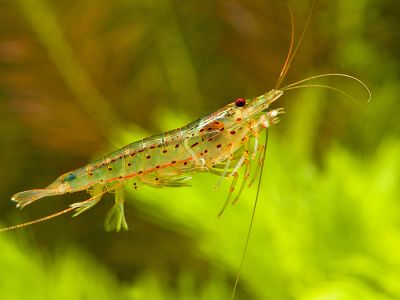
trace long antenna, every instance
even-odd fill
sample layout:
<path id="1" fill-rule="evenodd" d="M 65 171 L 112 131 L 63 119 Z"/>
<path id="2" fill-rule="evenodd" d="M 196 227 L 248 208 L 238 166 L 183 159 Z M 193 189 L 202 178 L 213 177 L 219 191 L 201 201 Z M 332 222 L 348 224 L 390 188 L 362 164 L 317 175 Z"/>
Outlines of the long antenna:
<path id="1" fill-rule="evenodd" d="M 292 55 L 292 51 L 294 43 L 294 17 L 293 12 L 290 6 L 288 4 L 287 7 L 289 11 L 291 23 L 291 39 L 288 53 L 285 61 L 280 74 L 278 78 L 277 82 L 275 86 L 275 89 L 278 89 L 288 70 L 293 56 Z M 299 47 L 296 47 L 296 51 L 297 49 Z"/>
<path id="2" fill-rule="evenodd" d="M 361 80 L 353 76 L 347 74 L 337 73 L 329 73 L 325 74 L 322 74 L 309 77 L 293 83 L 289 84 L 282 88 L 283 91 L 305 87 L 312 87 L 316 85 L 300 85 L 303 83 L 316 79 L 326 77 L 342 77 L 351 79 L 359 83 L 366 90 L 368 94 L 368 98 L 366 102 L 369 103 L 372 98 L 372 95 L 370 90 L 366 84 Z M 353 97 L 350 96 L 346 93 L 336 88 L 328 86 L 324 86 L 320 85 L 319 86 L 328 88 L 341 92 L 341 93 L 355 101 Z"/>
<path id="3" fill-rule="evenodd" d="M 69 207 L 63 210 L 47 216 L 31 221 L 24 223 L 0 229 L 0 233 L 3 232 L 17 229 L 25 227 L 51 219 L 59 216 L 69 212 L 75 209 L 74 207 Z"/>
<path id="4" fill-rule="evenodd" d="M 315 3 L 315 0 L 313 0 L 311 6 L 310 11 L 307 18 L 306 23 L 302 32 L 299 40 L 292 54 L 292 49 L 294 42 L 294 18 L 292 9 L 288 6 L 290 14 L 292 27 L 291 41 L 289 51 L 283 67 L 280 76 L 279 76 L 276 84 L 275 89 L 279 89 L 280 86 L 286 75 L 291 63 L 301 44 L 304 37 L 306 31 L 309 25 Z"/>
<path id="5" fill-rule="evenodd" d="M 254 221 L 256 209 L 257 207 L 260 189 L 263 172 L 263 168 L 266 155 L 266 149 L 268 138 L 268 127 L 266 130 L 265 142 L 265 146 L 261 162 L 261 167 L 260 174 L 258 182 L 257 191 L 255 201 L 253 207 L 250 223 L 248 231 L 244 248 L 241 259 L 234 286 L 231 297 L 231 300 L 233 300 L 234 299 L 237 287 L 244 261 L 248 246 L 248 244 L 250 236 Z"/>

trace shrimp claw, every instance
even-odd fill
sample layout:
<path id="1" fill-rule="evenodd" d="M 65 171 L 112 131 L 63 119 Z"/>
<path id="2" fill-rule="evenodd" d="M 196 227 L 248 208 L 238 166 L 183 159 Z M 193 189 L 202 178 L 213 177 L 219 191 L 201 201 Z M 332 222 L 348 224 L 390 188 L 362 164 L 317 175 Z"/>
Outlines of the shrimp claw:
<path id="1" fill-rule="evenodd" d="M 237 182 L 238 178 L 238 173 L 234 173 L 233 176 L 234 177 L 230 186 L 229 193 L 227 198 L 219 214 L 218 213 L 218 217 L 219 219 L 222 215 L 225 209 L 230 201 L 231 198 Z"/>

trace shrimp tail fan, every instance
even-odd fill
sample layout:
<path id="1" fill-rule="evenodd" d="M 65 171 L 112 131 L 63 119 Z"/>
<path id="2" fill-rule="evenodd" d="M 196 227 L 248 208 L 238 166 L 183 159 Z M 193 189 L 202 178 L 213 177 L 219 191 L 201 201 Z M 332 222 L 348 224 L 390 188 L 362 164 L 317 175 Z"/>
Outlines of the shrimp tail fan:
<path id="1" fill-rule="evenodd" d="M 54 189 L 35 189 L 33 190 L 23 191 L 12 196 L 11 200 L 17 203 L 16 206 L 21 209 L 27 205 L 39 199 L 44 197 L 51 196 L 59 194 L 59 191 Z"/>

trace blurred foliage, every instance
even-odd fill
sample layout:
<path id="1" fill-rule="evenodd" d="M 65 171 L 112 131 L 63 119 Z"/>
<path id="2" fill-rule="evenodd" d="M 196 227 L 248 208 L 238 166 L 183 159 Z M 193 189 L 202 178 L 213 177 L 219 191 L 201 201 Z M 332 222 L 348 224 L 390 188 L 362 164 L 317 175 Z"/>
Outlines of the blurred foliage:
<path id="1" fill-rule="evenodd" d="M 283 2 L 228 0 L 192 2 L 171 0 L 72 1 L 21 0 L 0 2 L 0 133 L 0 179 L 0 219 L 3 225 L 30 220 L 60 209 L 87 196 L 83 193 L 42 200 L 19 212 L 8 199 L 17 191 L 45 186 L 60 174 L 135 140 L 180 126 L 209 113 L 239 96 L 248 97 L 259 95 L 274 86 L 288 48 L 290 20 Z M 316 74 L 338 72 L 354 75 L 366 82 L 373 93 L 373 100 L 366 105 L 364 91 L 352 81 L 335 79 L 320 81 L 348 91 L 358 100 L 362 108 L 335 93 L 311 89 L 288 92 L 279 104 L 288 112 L 271 132 L 259 205 L 236 299 L 400 299 L 400 172 L 399 73 L 399 46 L 400 5 L 390 0 L 318 0 L 310 25 L 285 82 L 290 83 Z M 226 183 L 216 194 L 212 190 L 218 178 L 207 173 L 194 176 L 192 188 L 145 189 L 131 193 L 126 212 L 131 231 L 122 233 L 107 233 L 102 230 L 104 217 L 111 204 L 112 195 L 107 197 L 95 208 L 75 219 L 65 216 L 25 229 L 0 235 L 0 299 L 229 299 L 249 224 L 255 189 L 247 190 L 236 206 L 228 209 L 219 221 L 216 216 L 226 196 Z M 296 37 L 303 28 L 311 3 L 304 0 L 289 2 L 296 18 Z"/>

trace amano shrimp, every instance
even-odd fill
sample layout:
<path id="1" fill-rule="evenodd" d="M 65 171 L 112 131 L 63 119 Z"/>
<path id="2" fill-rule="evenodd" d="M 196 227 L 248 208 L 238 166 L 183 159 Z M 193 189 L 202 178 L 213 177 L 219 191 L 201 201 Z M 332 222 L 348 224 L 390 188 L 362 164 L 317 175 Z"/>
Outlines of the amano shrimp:
<path id="1" fill-rule="evenodd" d="M 0 232 L 16 229 L 44 221 L 72 211 L 76 216 L 95 206 L 106 192 L 115 193 L 115 202 L 106 217 L 105 226 L 107 230 L 127 230 L 128 226 L 124 214 L 125 190 L 128 186 L 137 189 L 143 186 L 160 187 L 177 187 L 188 186 L 193 175 L 198 172 L 208 172 L 224 178 L 232 178 L 227 197 L 218 216 L 222 214 L 228 204 L 237 202 L 244 188 L 252 185 L 258 176 L 259 182 L 254 207 L 238 273 L 232 295 L 233 299 L 246 251 L 258 198 L 268 135 L 268 128 L 279 121 L 279 116 L 284 113 L 284 108 L 270 108 L 271 104 L 277 101 L 286 91 L 306 87 L 320 87 L 335 90 L 354 100 L 350 95 L 334 87 L 321 84 L 305 84 L 309 81 L 323 77 L 334 76 L 349 78 L 358 82 L 366 89 L 371 100 L 371 94 L 367 86 L 360 80 L 350 75 L 335 73 L 313 76 L 282 87 L 281 84 L 300 45 L 311 16 L 312 7 L 307 21 L 296 47 L 293 52 L 294 36 L 294 20 L 291 12 L 292 32 L 290 47 L 283 67 L 275 87 L 268 92 L 257 97 L 245 99 L 241 97 L 214 112 L 183 127 L 169 131 L 134 142 L 100 159 L 62 175 L 45 188 L 28 190 L 15 194 L 11 199 L 20 209 L 35 201 L 48 196 L 54 196 L 86 190 L 90 193 L 91 197 L 83 201 L 72 204 L 64 210 L 36 220 L 0 229 Z M 265 143 L 261 144 L 259 140 L 264 131 L 266 135 Z M 244 168 L 243 172 L 238 171 Z"/>
<path id="2" fill-rule="evenodd" d="M 334 87 L 318 84 L 303 84 L 309 81 L 322 77 L 333 76 L 346 77 L 358 82 L 368 91 L 370 100 L 371 96 L 369 89 L 361 80 L 347 74 L 323 74 L 304 79 L 281 88 L 280 86 L 298 49 L 311 17 L 312 7 L 307 21 L 296 47 L 293 52 L 294 36 L 294 19 L 291 10 L 292 31 L 290 47 L 283 67 L 275 87 L 268 92 L 257 97 L 245 99 L 239 98 L 212 113 L 185 126 L 134 142 L 100 159 L 62 175 L 45 188 L 28 190 L 13 195 L 11 199 L 19 209 L 43 197 L 54 196 L 86 190 L 91 194 L 91 198 L 70 205 L 67 209 L 36 220 L 0 229 L 0 233 L 41 222 L 71 211 L 77 216 L 96 205 L 107 191 L 115 193 L 115 203 L 106 217 L 105 226 L 107 230 L 129 229 L 124 214 L 125 188 L 130 187 L 136 189 L 143 186 L 160 187 L 175 187 L 188 186 L 194 173 L 199 172 L 208 172 L 224 178 L 232 178 L 227 198 L 219 214 L 220 217 L 229 202 L 235 203 L 246 185 L 250 187 L 262 169 L 265 155 L 267 136 L 263 145 L 259 143 L 260 134 L 279 121 L 279 116 L 284 112 L 283 108 L 269 108 L 276 101 L 288 90 L 306 87 L 322 87 L 337 91 L 352 99 L 350 95 Z M 244 170 L 240 185 L 238 185 L 239 171 L 244 166 Z"/>
<path id="3" fill-rule="evenodd" d="M 12 201 L 16 202 L 19 209 L 43 197 L 59 195 L 85 190 L 90 192 L 91 198 L 82 202 L 72 204 L 69 210 L 75 210 L 74 216 L 78 215 L 97 204 L 105 192 L 115 192 L 115 203 L 107 216 L 106 229 L 128 229 L 124 214 L 125 187 L 130 186 L 136 189 L 144 185 L 155 187 L 172 187 L 187 186 L 194 172 L 209 172 L 224 177 L 233 177 L 233 179 L 225 205 L 231 200 L 238 181 L 238 172 L 241 166 L 245 166 L 245 172 L 238 192 L 233 200 L 237 200 L 248 180 L 250 174 L 251 162 L 255 157 L 261 157 L 265 151 L 264 146 L 258 143 L 259 134 L 264 129 L 278 122 L 278 116 L 284 112 L 282 108 L 268 110 L 270 104 L 282 96 L 283 91 L 274 89 L 267 93 L 252 99 L 246 99 L 240 98 L 207 116 L 180 128 L 143 139 L 125 146 L 101 159 L 62 175 L 45 188 L 25 191 L 16 194 L 12 197 Z M 254 169 L 254 179 L 260 169 L 261 160 Z M 254 145 L 249 146 L 251 138 L 255 139 Z"/>

